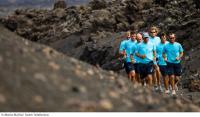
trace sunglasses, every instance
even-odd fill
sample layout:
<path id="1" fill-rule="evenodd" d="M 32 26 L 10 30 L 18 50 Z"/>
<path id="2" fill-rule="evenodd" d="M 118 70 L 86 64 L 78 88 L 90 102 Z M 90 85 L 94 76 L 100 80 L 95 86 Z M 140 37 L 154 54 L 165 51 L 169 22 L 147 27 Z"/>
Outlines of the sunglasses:
<path id="1" fill-rule="evenodd" d="M 175 37 L 170 37 L 170 39 L 175 39 Z"/>
<path id="2" fill-rule="evenodd" d="M 153 33 L 157 33 L 155 32 L 150 32 Z"/>

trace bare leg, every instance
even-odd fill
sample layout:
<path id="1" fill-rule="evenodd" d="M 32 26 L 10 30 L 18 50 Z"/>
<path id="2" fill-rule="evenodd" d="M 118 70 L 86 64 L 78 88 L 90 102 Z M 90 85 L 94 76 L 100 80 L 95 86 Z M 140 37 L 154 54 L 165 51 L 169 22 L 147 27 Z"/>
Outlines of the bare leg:
<path id="1" fill-rule="evenodd" d="M 175 91 L 175 76 L 174 75 L 170 75 L 170 83 L 173 91 L 174 89 Z"/>
<path id="2" fill-rule="evenodd" d="M 156 72 L 157 84 L 159 86 L 161 86 L 161 75 L 160 70 L 158 66 L 156 66 Z"/>
<path id="3" fill-rule="evenodd" d="M 148 75 L 147 76 L 147 81 L 149 89 L 152 89 L 153 79 L 151 74 L 150 74 Z"/>
<path id="4" fill-rule="evenodd" d="M 135 73 L 135 78 L 138 83 L 141 83 L 140 75 L 137 73 Z"/>
<path id="5" fill-rule="evenodd" d="M 130 74 L 131 72 L 131 81 L 134 83 L 136 83 L 135 71 L 131 71 Z"/>
<path id="6" fill-rule="evenodd" d="M 132 79 L 131 72 L 129 72 L 128 77 L 129 81 L 130 80 Z"/>
<path id="7" fill-rule="evenodd" d="M 175 76 L 175 89 L 178 90 L 178 86 L 177 86 L 180 81 L 180 76 Z"/>
<path id="8" fill-rule="evenodd" d="M 164 76 L 163 80 L 164 82 L 165 90 L 169 90 L 169 78 L 167 74 L 166 76 Z"/>
<path id="9" fill-rule="evenodd" d="M 159 86 L 157 84 L 156 71 L 157 70 L 154 70 L 152 79 L 154 86 Z M 155 69 L 155 68 L 154 67 L 154 69 Z"/>

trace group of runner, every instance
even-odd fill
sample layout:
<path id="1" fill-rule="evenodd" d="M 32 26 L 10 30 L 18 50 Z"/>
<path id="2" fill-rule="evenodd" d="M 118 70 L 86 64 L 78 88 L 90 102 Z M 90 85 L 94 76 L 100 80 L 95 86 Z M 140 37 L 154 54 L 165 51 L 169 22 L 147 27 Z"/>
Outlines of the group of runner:
<path id="1" fill-rule="evenodd" d="M 181 63 L 181 59 L 183 56 L 183 49 L 180 43 L 176 42 L 176 36 L 174 33 L 170 33 L 167 36 L 164 32 L 160 33 L 160 37 L 156 36 L 158 35 L 158 28 L 154 26 L 151 26 L 148 32 L 140 33 L 139 33 L 132 31 L 128 31 L 125 36 L 125 38 L 120 44 L 119 50 L 119 54 L 124 58 L 124 67 L 128 75 L 128 78 L 134 83 L 141 83 L 145 87 L 147 83 L 147 87 L 151 89 L 163 92 L 162 85 L 162 80 L 164 83 L 164 93 L 169 94 L 176 95 L 176 90 L 178 90 L 177 84 L 180 79 L 181 74 L 182 70 Z M 167 37 L 169 38 L 169 41 L 167 41 Z"/>

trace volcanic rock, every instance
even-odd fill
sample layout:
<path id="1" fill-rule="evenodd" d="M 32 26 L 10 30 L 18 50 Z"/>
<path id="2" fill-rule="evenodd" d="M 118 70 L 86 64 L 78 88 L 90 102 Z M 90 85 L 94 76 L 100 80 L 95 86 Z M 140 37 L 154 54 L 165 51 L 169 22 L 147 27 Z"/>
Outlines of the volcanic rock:
<path id="1" fill-rule="evenodd" d="M 54 3 L 54 9 L 53 7 L 54 10 L 59 8 L 63 9 L 67 8 L 67 5 L 65 1 L 64 0 L 60 0 Z"/>

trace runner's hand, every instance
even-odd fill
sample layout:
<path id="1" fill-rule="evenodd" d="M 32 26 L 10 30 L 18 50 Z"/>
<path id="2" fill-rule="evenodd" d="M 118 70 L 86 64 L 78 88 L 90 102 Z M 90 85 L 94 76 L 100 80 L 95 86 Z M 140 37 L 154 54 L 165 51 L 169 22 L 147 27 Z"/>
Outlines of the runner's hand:
<path id="1" fill-rule="evenodd" d="M 154 61 L 156 62 L 156 57 L 154 57 L 153 60 Z"/>
<path id="2" fill-rule="evenodd" d="M 141 58 L 144 59 L 146 58 L 146 55 L 141 55 Z"/>
<path id="3" fill-rule="evenodd" d="M 125 53 L 124 58 L 127 58 L 127 55 Z"/>
<path id="4" fill-rule="evenodd" d="M 177 57 L 176 60 L 179 61 L 180 59 L 180 57 Z"/>
<path id="5" fill-rule="evenodd" d="M 136 62 L 132 59 L 131 62 L 134 63 Z"/>
<path id="6" fill-rule="evenodd" d="M 165 62 L 167 62 L 167 58 L 164 58 Z"/>

